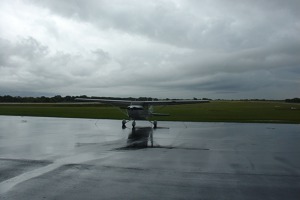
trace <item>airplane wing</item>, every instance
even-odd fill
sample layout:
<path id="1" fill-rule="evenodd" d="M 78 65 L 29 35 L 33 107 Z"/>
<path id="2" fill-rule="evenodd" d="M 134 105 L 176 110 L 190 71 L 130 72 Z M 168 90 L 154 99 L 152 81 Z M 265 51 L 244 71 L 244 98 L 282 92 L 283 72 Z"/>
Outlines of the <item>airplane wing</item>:
<path id="1" fill-rule="evenodd" d="M 161 101 L 143 101 L 143 104 L 146 105 L 171 105 L 188 104 L 192 104 L 203 103 L 207 103 L 210 101 L 206 100 L 163 100 Z"/>
<path id="2" fill-rule="evenodd" d="M 98 102 L 108 104 L 119 106 L 139 105 L 145 106 L 158 105 L 170 105 L 187 104 L 206 103 L 210 102 L 207 100 L 170 100 L 152 101 L 137 101 L 119 100 L 100 99 L 82 98 L 77 98 L 74 100 L 81 101 Z"/>

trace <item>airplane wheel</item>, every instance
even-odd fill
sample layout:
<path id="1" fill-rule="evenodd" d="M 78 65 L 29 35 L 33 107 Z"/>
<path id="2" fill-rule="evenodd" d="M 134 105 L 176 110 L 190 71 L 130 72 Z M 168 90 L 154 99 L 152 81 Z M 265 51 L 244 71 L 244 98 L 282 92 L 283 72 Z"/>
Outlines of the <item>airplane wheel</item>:
<path id="1" fill-rule="evenodd" d="M 127 122 L 126 122 L 125 118 L 123 121 L 122 119 L 122 127 L 125 127 Z"/>
<path id="2" fill-rule="evenodd" d="M 135 128 L 136 124 L 136 122 L 134 120 L 132 123 L 132 128 Z"/>
<path id="3" fill-rule="evenodd" d="M 157 121 L 155 121 L 153 122 L 154 128 L 157 128 Z"/>

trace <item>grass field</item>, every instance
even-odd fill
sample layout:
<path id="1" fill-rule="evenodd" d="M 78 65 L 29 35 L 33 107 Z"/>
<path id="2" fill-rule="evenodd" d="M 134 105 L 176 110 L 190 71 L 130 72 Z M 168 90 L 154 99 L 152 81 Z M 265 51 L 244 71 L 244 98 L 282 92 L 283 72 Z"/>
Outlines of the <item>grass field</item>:
<path id="1" fill-rule="evenodd" d="M 300 123 L 300 104 L 293 104 L 281 102 L 257 102 L 235 101 L 214 101 L 204 104 L 198 104 L 182 105 L 159 107 L 154 108 L 155 112 L 164 113 L 169 113 L 171 116 L 163 117 L 155 117 L 156 120 L 163 121 L 182 121 L 205 122 L 229 122 L 262 123 Z M 108 106 L 101 104 L 0 104 L 0 115 L 36 116 L 53 117 L 82 118 L 109 119 L 123 119 L 127 117 L 124 115 L 119 108 Z"/>

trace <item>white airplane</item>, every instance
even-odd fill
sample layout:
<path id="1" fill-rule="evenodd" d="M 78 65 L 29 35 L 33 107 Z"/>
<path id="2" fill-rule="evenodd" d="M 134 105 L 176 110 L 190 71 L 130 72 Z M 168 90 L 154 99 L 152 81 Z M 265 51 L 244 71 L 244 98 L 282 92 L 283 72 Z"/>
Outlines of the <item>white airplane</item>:
<path id="1" fill-rule="evenodd" d="M 117 100 L 99 99 L 83 98 L 77 98 L 74 100 L 81 101 L 98 102 L 112 105 L 117 106 L 124 109 L 125 107 L 127 112 L 125 114 L 128 116 L 129 120 L 122 119 L 122 127 L 125 128 L 127 123 L 132 120 L 132 127 L 135 128 L 136 124 L 135 120 L 147 120 L 152 123 L 155 129 L 156 127 L 157 129 L 157 121 L 153 121 L 153 122 L 148 120 L 150 116 L 169 116 L 169 114 L 156 113 L 152 112 L 152 106 L 159 105 L 170 105 L 187 104 L 206 103 L 210 102 L 206 100 L 174 100 L 152 101 L 139 101 Z"/>

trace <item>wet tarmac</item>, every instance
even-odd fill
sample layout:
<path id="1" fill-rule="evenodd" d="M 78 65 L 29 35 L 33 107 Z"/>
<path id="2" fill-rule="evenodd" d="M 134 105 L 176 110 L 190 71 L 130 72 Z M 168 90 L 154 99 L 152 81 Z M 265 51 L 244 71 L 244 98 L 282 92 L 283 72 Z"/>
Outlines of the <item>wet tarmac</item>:
<path id="1" fill-rule="evenodd" d="M 157 129 L 152 129 L 150 123 L 138 121 L 135 129 L 128 128 L 122 129 L 120 120 L 73 119 L 6 116 L 0 116 L 0 199 L 141 199 L 296 199 L 300 199 L 300 125 L 276 124 L 204 123 L 180 122 L 159 122 Z"/>

